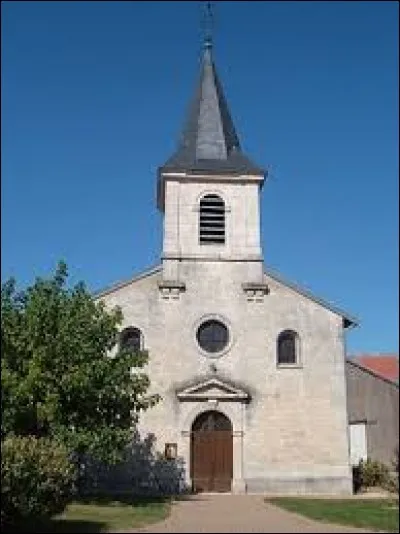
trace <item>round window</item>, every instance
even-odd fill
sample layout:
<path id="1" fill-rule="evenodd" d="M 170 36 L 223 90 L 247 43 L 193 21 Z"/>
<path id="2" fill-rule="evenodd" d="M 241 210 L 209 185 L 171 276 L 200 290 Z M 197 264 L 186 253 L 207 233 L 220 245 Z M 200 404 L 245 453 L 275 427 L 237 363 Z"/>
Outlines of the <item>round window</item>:
<path id="1" fill-rule="evenodd" d="M 220 321 L 212 319 L 204 322 L 200 325 L 197 331 L 197 340 L 200 347 L 205 351 L 211 353 L 217 353 L 223 350 L 228 345 L 229 337 L 228 328 Z"/>

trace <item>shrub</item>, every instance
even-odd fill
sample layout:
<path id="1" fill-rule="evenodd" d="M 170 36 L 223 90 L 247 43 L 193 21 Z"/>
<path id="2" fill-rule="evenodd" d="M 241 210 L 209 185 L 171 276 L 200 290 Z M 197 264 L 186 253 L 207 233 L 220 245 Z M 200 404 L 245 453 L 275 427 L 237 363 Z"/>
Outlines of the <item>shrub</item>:
<path id="1" fill-rule="evenodd" d="M 398 495 L 399 493 L 399 449 L 396 449 L 393 461 L 392 463 L 393 471 L 390 477 L 389 478 L 387 485 L 385 486 L 387 490 Z"/>
<path id="2" fill-rule="evenodd" d="M 395 451 L 393 462 L 393 467 L 395 472 L 398 478 L 399 474 L 399 449 L 398 447 Z"/>
<path id="3" fill-rule="evenodd" d="M 373 487 L 385 487 L 387 484 L 390 477 L 389 469 L 386 465 L 378 461 L 369 459 L 365 460 L 360 460 L 360 461 L 356 469 L 357 476 L 360 486 L 364 488 Z"/>
<path id="4" fill-rule="evenodd" d="M 2 443 L 1 472 L 1 526 L 16 524 L 28 520 L 40 520 L 60 512 L 64 509 L 74 489 L 75 473 L 75 467 L 70 461 L 65 447 L 47 438 L 30 437 L 8 437 Z"/>

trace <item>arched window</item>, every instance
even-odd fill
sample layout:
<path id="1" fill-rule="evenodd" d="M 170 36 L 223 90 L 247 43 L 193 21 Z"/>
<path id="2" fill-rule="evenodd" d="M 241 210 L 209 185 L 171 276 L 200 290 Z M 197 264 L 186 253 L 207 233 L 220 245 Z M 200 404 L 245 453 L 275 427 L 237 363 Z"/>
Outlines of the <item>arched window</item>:
<path id="1" fill-rule="evenodd" d="M 201 198 L 200 203 L 199 230 L 199 240 L 200 244 L 225 244 L 225 205 L 223 199 L 219 196 L 215 194 L 207 194 Z"/>
<path id="2" fill-rule="evenodd" d="M 291 330 L 285 330 L 279 334 L 277 342 L 277 364 L 294 364 L 298 363 L 298 337 L 297 333 Z"/>
<path id="3" fill-rule="evenodd" d="M 120 349 L 131 350 L 137 352 L 141 350 L 143 345 L 142 340 L 142 335 L 141 331 L 137 328 L 133 327 L 128 327 L 123 330 L 120 335 Z"/>

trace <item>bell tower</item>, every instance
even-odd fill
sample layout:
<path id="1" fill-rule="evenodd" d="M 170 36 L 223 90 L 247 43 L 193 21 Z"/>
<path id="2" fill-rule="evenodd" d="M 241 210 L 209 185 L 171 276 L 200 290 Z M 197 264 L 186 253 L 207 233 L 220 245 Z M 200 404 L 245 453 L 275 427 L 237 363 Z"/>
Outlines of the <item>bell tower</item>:
<path id="1" fill-rule="evenodd" d="M 199 79 L 187 115 L 176 152 L 158 169 L 157 196 L 158 207 L 164 214 L 163 255 L 163 287 L 173 289 L 176 294 L 185 289 L 185 281 L 181 267 L 183 262 L 241 262 L 246 264 L 242 281 L 244 289 L 251 288 L 265 294 L 263 280 L 263 262 L 260 238 L 260 192 L 267 173 L 250 160 L 243 152 L 215 66 L 211 37 L 207 34 L 203 47 Z"/>

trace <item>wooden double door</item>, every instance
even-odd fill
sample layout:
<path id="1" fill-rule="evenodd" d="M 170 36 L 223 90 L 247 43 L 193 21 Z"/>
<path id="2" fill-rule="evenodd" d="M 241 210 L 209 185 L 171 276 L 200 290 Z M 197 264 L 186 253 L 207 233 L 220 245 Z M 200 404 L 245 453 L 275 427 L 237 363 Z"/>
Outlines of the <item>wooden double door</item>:
<path id="1" fill-rule="evenodd" d="M 194 491 L 227 492 L 231 491 L 231 484 L 233 473 L 233 449 L 232 426 L 228 418 L 221 413 L 216 411 L 210 411 L 200 414 L 193 423 L 191 437 L 191 475 Z"/>

